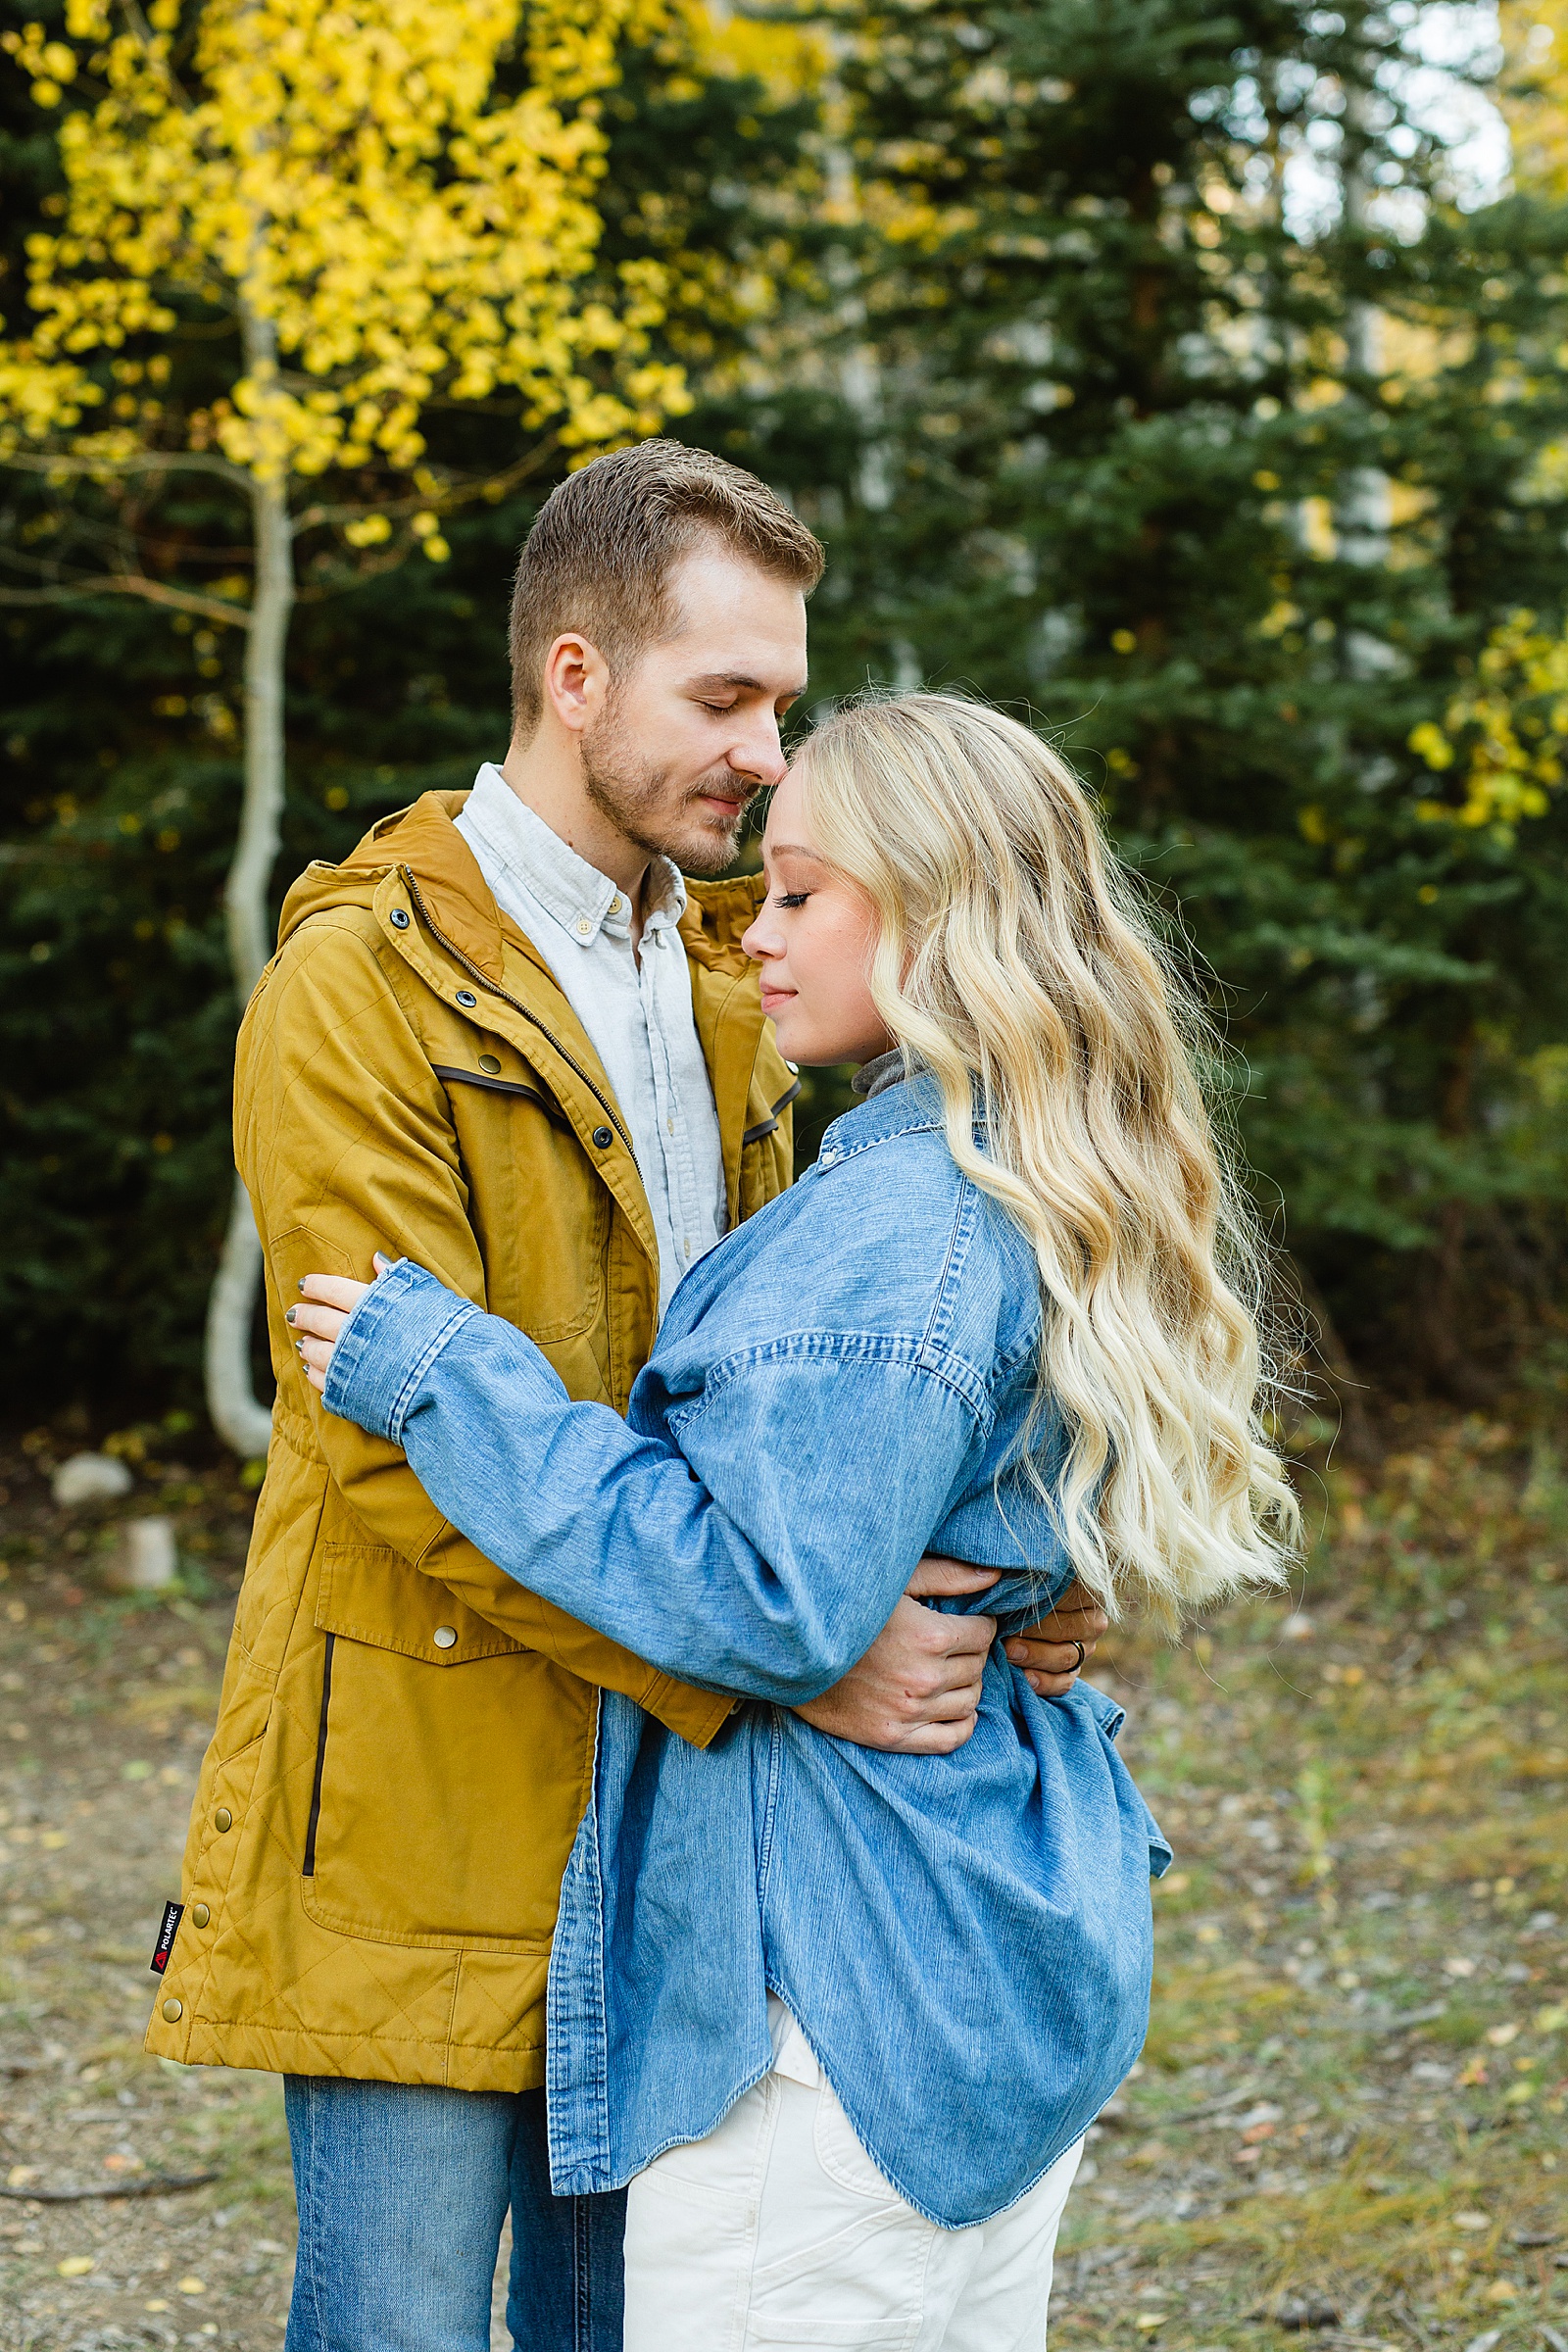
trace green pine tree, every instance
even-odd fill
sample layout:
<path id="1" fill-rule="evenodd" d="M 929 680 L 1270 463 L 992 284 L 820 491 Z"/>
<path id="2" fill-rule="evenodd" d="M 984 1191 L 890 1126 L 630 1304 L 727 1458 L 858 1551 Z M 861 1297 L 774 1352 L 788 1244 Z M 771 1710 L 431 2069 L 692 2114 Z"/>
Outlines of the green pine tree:
<path id="1" fill-rule="evenodd" d="M 1187 0 L 985 0 L 974 6 L 863 6 L 838 18 L 838 167 L 856 185 L 855 215 L 795 320 L 787 388 L 751 403 L 754 446 L 825 531 L 831 563 L 813 616 L 816 690 L 919 679 L 974 689 L 1057 730 L 1191 955 L 1229 1038 L 1238 1121 L 1265 1214 L 1293 1250 L 1320 1321 L 1385 1369 L 1478 1397 L 1506 1354 L 1526 1298 L 1560 1277 L 1566 1134 L 1559 1078 L 1568 1024 L 1568 794 L 1512 825 L 1446 822 L 1427 805 L 1464 793 L 1409 748 L 1412 730 L 1439 719 L 1510 612 L 1527 607 L 1556 632 L 1566 610 L 1563 335 L 1568 214 L 1520 198 L 1463 214 L 1445 191 L 1446 156 L 1401 100 L 1398 48 L 1415 11 L 1245 0 L 1219 16 Z M 703 424 L 744 430 L 745 403 Z"/>

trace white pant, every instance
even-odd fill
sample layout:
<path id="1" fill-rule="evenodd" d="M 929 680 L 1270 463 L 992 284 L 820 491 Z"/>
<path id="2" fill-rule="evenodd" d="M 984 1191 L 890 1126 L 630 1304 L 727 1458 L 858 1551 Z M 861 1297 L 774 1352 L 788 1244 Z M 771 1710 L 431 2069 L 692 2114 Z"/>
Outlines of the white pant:
<path id="1" fill-rule="evenodd" d="M 1083 2143 L 1070 2148 L 1021 2201 L 990 2223 L 950 2230 L 926 2221 L 894 2190 L 862 2149 L 836 2096 L 789 2020 L 779 2065 L 741 2098 L 708 2138 L 669 2150 L 631 2181 L 627 2209 L 625 2352 L 760 2352 L 761 2347 L 832 2347 L 855 2352 L 1044 2352 L 1055 2237 Z"/>

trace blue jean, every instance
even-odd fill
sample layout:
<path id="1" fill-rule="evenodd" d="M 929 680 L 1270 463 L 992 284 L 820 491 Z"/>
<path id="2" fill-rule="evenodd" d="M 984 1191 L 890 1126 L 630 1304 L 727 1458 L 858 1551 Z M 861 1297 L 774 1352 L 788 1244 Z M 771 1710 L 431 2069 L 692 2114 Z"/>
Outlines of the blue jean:
<path id="1" fill-rule="evenodd" d="M 298 2262 L 284 2352 L 489 2352 L 492 2286 L 503 2221 L 512 2208 L 513 2247 L 507 2317 L 515 2352 L 621 2352 L 625 2193 L 554 2197 L 550 2186 L 544 2091 L 493 2094 L 334 2078 L 289 2077 L 284 2090 L 299 2217 Z"/>

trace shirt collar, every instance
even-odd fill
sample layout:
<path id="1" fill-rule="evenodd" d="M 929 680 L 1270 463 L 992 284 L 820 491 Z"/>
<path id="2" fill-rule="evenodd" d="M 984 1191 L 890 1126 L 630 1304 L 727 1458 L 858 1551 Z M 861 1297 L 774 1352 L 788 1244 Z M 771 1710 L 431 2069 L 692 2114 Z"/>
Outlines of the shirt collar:
<path id="1" fill-rule="evenodd" d="M 894 1048 L 863 1065 L 851 1081 L 852 1093 L 868 1100 L 894 1085 L 901 1083 L 911 1073 L 902 1048 Z"/>
<path id="2" fill-rule="evenodd" d="M 602 932 L 616 939 L 630 939 L 631 906 L 624 891 L 582 858 L 512 790 L 497 765 L 487 762 L 480 767 L 463 813 L 467 827 L 481 840 L 497 866 L 523 886 L 581 947 L 589 948 Z M 677 926 L 687 904 L 684 880 L 671 860 L 658 856 L 651 862 L 647 885 L 644 935 Z"/>

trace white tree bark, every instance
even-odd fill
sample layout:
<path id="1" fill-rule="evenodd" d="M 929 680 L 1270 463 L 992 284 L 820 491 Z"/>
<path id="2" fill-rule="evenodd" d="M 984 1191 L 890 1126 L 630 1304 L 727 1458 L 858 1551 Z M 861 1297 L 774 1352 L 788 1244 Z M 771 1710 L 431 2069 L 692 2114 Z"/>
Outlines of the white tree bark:
<path id="1" fill-rule="evenodd" d="M 227 942 L 237 1000 L 243 1008 L 271 951 L 269 888 L 279 846 L 284 787 L 284 662 L 295 586 L 286 473 L 252 485 L 255 577 L 245 662 L 244 722 L 244 791 L 237 844 L 224 888 Z M 251 1335 L 262 1263 L 261 1245 L 247 1192 L 237 1176 L 218 1273 L 210 1295 L 205 1337 L 205 1389 L 210 1417 L 222 1440 L 246 1459 L 266 1454 L 272 1416 L 254 1395 L 251 1365 Z M 241 308 L 246 372 L 252 376 L 275 364 L 275 337 L 271 323 Z"/>

